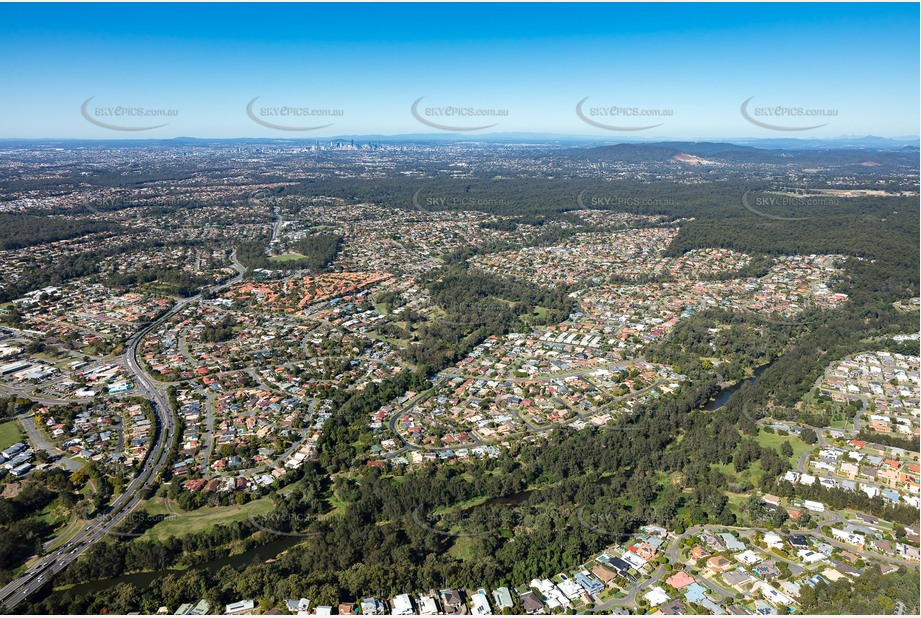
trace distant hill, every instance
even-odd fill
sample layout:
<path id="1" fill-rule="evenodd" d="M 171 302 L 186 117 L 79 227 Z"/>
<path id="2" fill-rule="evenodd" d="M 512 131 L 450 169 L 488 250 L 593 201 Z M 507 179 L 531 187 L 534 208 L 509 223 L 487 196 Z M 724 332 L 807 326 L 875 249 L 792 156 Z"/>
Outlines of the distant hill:
<path id="1" fill-rule="evenodd" d="M 772 149 L 728 143 L 708 142 L 660 142 L 644 144 L 628 143 L 566 151 L 571 157 L 596 162 L 625 163 L 629 164 L 662 163 L 678 165 L 699 164 L 736 164 L 740 163 L 763 164 L 792 164 L 814 166 L 858 166 L 917 167 L 919 160 L 919 149 L 914 146 L 907 146 L 894 150 L 881 150 L 873 148 Z"/>
<path id="2" fill-rule="evenodd" d="M 448 143 L 473 143 L 553 145 L 571 147 L 598 145 L 641 145 L 663 148 L 674 148 L 699 156 L 746 149 L 775 150 L 892 150 L 919 149 L 919 137 L 886 138 L 875 136 L 843 136 L 827 139 L 779 137 L 710 138 L 706 141 L 686 141 L 664 136 L 622 136 L 602 134 L 579 135 L 525 132 L 463 133 L 433 132 L 388 135 L 383 134 L 323 135 L 277 137 L 201 138 L 182 136 L 171 138 L 142 138 L 136 137 L 100 139 L 69 139 L 55 138 L 17 139 L 0 137 L 0 147 L 21 147 L 25 144 L 64 147 L 103 145 L 109 146 L 190 145 L 281 144 L 306 144 L 339 142 L 353 140 L 359 143 L 408 143 L 425 144 Z"/>

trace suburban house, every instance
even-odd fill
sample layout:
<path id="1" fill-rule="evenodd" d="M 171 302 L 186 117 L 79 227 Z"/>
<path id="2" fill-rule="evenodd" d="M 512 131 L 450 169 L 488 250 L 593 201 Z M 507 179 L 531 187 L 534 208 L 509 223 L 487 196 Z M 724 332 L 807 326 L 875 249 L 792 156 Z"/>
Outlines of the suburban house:
<path id="1" fill-rule="evenodd" d="M 448 588 L 439 591 L 439 596 L 441 600 L 443 609 L 445 614 L 459 615 L 465 612 L 465 609 L 463 601 L 460 595 L 456 590 Z"/>
<path id="2" fill-rule="evenodd" d="M 716 573 L 721 573 L 731 566 L 732 562 L 723 556 L 717 555 L 708 559 L 706 563 L 709 569 Z"/>

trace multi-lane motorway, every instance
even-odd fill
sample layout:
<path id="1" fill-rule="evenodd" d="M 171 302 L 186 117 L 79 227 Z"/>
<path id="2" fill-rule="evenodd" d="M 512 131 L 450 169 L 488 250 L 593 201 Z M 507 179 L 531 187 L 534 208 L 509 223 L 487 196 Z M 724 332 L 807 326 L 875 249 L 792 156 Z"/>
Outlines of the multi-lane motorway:
<path id="1" fill-rule="evenodd" d="M 0 606 L 10 610 L 47 583 L 53 576 L 65 568 L 98 541 L 122 524 L 143 499 L 144 489 L 157 482 L 161 473 L 169 458 L 170 446 L 174 440 L 176 429 L 176 421 L 163 388 L 148 376 L 139 359 L 139 349 L 144 336 L 190 304 L 201 299 L 199 295 L 178 302 L 166 313 L 158 319 L 140 330 L 128 341 L 125 353 L 126 365 L 134 375 L 139 390 L 151 401 L 157 420 L 157 428 L 151 449 L 139 472 L 126 489 L 110 506 L 107 513 L 93 520 L 67 543 L 40 559 L 21 576 L 11 582 L 0 591 Z M 210 290 L 214 292 L 241 281 L 245 269 L 231 254 L 231 260 L 238 273 L 234 278 Z"/>

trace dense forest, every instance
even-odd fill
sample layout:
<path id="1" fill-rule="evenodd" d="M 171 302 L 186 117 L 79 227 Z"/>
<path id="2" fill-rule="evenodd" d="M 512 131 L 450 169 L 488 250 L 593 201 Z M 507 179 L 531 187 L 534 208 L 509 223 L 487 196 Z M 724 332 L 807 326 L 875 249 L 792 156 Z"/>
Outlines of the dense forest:
<path id="1" fill-rule="evenodd" d="M 231 315 L 226 315 L 218 322 L 206 324 L 200 335 L 201 341 L 212 343 L 228 341 L 234 335 L 233 328 L 236 323 L 236 319 Z"/>
<path id="2" fill-rule="evenodd" d="M 659 180 L 646 181 L 608 177 L 575 177 L 564 175 L 549 177 L 478 177 L 471 179 L 458 179 L 433 173 L 431 178 L 409 178 L 399 177 L 370 179 L 320 177 L 307 180 L 285 189 L 282 195 L 315 198 L 333 197 L 353 203 L 368 202 L 401 210 L 421 209 L 429 211 L 475 210 L 512 218 L 522 223 L 572 221 L 573 212 L 583 208 L 608 209 L 646 215 L 661 215 L 675 219 L 693 218 L 702 221 L 746 220 L 755 224 L 759 218 L 768 224 L 779 220 L 757 215 L 746 204 L 760 204 L 757 198 L 766 196 L 770 189 L 763 180 L 756 183 L 740 174 L 694 183 Z M 805 198 L 792 196 L 785 200 L 776 199 L 772 206 L 758 206 L 756 210 L 770 216 L 810 218 L 789 223 L 796 224 L 815 219 L 840 218 L 840 222 L 886 218 L 887 228 L 897 229 L 887 213 L 918 217 L 910 206 L 914 203 L 910 197 Z M 820 186 L 824 184 L 818 177 L 813 182 Z M 859 230 L 851 228 L 851 233 L 862 234 Z M 436 198 L 459 198 L 440 201 Z"/>
<path id="3" fill-rule="evenodd" d="M 114 288 L 125 290 L 133 290 L 140 286 L 156 282 L 161 287 L 176 295 L 183 297 L 193 296 L 205 285 L 211 282 L 207 277 L 197 276 L 178 267 L 168 268 L 149 268 L 129 273 L 112 274 L 105 278 L 105 283 Z"/>
<path id="4" fill-rule="evenodd" d="M 72 256 L 65 260 L 56 261 L 46 264 L 36 264 L 35 268 L 23 271 L 15 282 L 5 282 L 0 288 L 0 304 L 20 297 L 27 292 L 51 285 L 60 285 L 74 279 L 99 275 L 101 262 L 106 258 L 144 249 L 165 247 L 164 241 L 136 241 L 115 245 L 111 245 Z M 166 268 L 162 269 L 149 269 L 140 273 L 123 275 L 113 275 L 110 282 L 113 286 L 129 285 L 133 282 L 146 283 L 157 280 L 157 276 L 162 275 L 167 286 L 174 286 L 174 293 L 183 294 L 193 292 L 199 280 L 177 269 Z"/>
<path id="5" fill-rule="evenodd" d="M 26 248 L 41 244 L 76 238 L 95 233 L 117 231 L 117 226 L 109 222 L 95 221 L 87 219 L 42 216 L 8 213 L 0 213 L 0 250 L 13 250 Z"/>
<path id="6" fill-rule="evenodd" d="M 440 587 L 516 586 L 536 576 L 548 576 L 583 562 L 587 556 L 636 530 L 642 523 L 658 523 L 680 532 L 698 523 L 737 524 L 739 517 L 761 517 L 734 509 L 725 492 L 769 492 L 792 498 L 821 500 L 834 508 L 859 508 L 902 524 L 917 522 L 917 510 L 891 506 L 863 494 L 776 482 L 791 465 L 786 454 L 757 444 L 757 420 L 764 415 L 810 422 L 796 406 L 828 363 L 898 333 L 917 332 L 917 316 L 896 311 L 891 302 L 918 295 L 918 202 L 906 198 L 849 199 L 819 207 L 794 202 L 768 214 L 800 220 L 764 217 L 745 208 L 741 196 L 751 188 L 740 180 L 695 184 L 584 179 L 315 179 L 290 190 L 307 196 L 333 196 L 409 210 L 414 193 L 490 198 L 489 212 L 541 222 L 548 239 L 570 235 L 581 192 L 637 198 L 628 212 L 665 215 L 671 222 L 691 216 L 668 251 L 672 256 L 699 247 L 728 247 L 756 255 L 750 274 L 767 269 L 773 256 L 789 252 L 848 254 L 839 288 L 850 300 L 835 311 L 812 311 L 789 324 L 727 311 L 708 311 L 681 322 L 665 340 L 648 348 L 648 357 L 689 375 L 691 385 L 637 409 L 610 428 L 558 429 L 543 440 L 518 442 L 496 459 L 387 471 L 365 466 L 370 435 L 368 414 L 407 392 L 427 389 L 432 375 L 490 335 L 562 319 L 573 309 L 564 289 L 550 290 L 464 268 L 464 257 L 493 247 L 466 247 L 447 257 L 447 265 L 422 281 L 444 316 L 414 324 L 419 341 L 406 352 L 417 369 L 358 390 L 332 394 L 334 414 L 324 428 L 317 459 L 285 495 L 273 494 L 276 526 L 285 525 L 283 532 L 313 533 L 273 562 L 211 572 L 191 567 L 158 580 L 144 591 L 124 583 L 98 594 L 58 593 L 34 601 L 31 611 L 67 613 L 144 610 L 206 598 L 215 606 L 241 598 L 263 598 L 272 603 L 305 595 L 316 604 Z M 206 561 L 225 548 L 240 550 L 272 539 L 245 522 L 165 541 L 108 539 L 63 573 L 62 582 L 79 583 L 134 571 L 186 567 Z M 917 572 L 912 593 L 905 592 L 904 574 L 881 576 L 871 571 L 854 584 L 847 581 L 805 592 L 803 608 L 815 611 L 889 608 L 897 598 L 917 608 Z M 238 244 L 237 255 L 249 268 L 301 268 L 296 261 L 271 262 L 262 241 Z M 710 411 L 703 408 L 725 381 L 736 382 L 767 366 L 756 383 L 740 388 L 724 407 Z M 332 239 L 296 251 L 328 264 L 335 256 Z M 753 484 L 735 476 L 756 466 L 765 473 Z M 217 324 L 207 337 L 229 337 L 231 325 Z M 715 352 L 728 360 L 716 368 L 705 360 Z M 475 498 L 481 505 L 461 509 L 456 505 Z"/>
<path id="7" fill-rule="evenodd" d="M 514 331 L 528 331 L 532 325 L 557 323 L 565 319 L 577 307 L 564 290 L 542 288 L 514 278 L 502 277 L 463 267 L 448 267 L 431 272 L 424 280 L 433 302 L 446 313 L 443 319 L 424 323 L 420 330 L 419 341 L 404 349 L 404 357 L 428 374 L 443 369 L 465 355 L 488 336 L 499 335 Z M 406 319 L 412 324 L 411 313 Z"/>
<path id="8" fill-rule="evenodd" d="M 341 248 L 343 238 L 335 234 L 313 234 L 290 244 L 289 250 L 302 256 L 293 262 L 298 266 L 315 272 L 324 269 L 334 260 Z"/>
<path id="9" fill-rule="evenodd" d="M 315 273 L 324 271 L 337 255 L 341 247 L 343 238 L 335 234 L 314 234 L 290 243 L 288 250 L 297 257 L 293 259 L 273 260 L 266 252 L 266 245 L 264 241 L 246 241 L 237 245 L 237 259 L 249 269 L 282 270 L 294 270 L 305 269 Z"/>

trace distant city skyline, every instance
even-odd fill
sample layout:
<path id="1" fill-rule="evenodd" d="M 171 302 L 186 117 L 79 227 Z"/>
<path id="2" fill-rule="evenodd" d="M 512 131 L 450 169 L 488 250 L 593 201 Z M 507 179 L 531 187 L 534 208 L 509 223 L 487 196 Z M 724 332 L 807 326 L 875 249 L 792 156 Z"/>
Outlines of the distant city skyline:
<path id="1" fill-rule="evenodd" d="M 919 133 L 918 4 L 751 4 L 587 4 L 395 5 L 313 4 L 55 5 L 0 4 L 0 51 L 9 61 L 4 74 L 5 96 L 0 104 L 0 138 L 118 139 L 209 138 L 277 138 L 320 139 L 345 135 L 460 134 L 475 138 L 497 133 L 542 133 L 620 141 L 672 139 L 825 139 L 846 136 L 916 137 Z"/>

